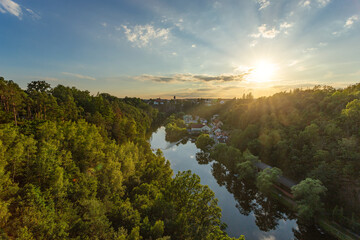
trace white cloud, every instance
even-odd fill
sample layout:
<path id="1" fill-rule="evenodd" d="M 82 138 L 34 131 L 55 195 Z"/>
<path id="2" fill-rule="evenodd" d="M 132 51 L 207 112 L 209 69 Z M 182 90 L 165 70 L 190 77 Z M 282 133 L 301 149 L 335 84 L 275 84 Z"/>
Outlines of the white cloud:
<path id="1" fill-rule="evenodd" d="M 81 79 L 93 80 L 93 81 L 97 80 L 95 78 L 88 76 L 79 74 L 66 72 L 62 72 L 62 74 L 69 76 L 74 77 Z"/>
<path id="2" fill-rule="evenodd" d="M 304 7 L 308 7 L 310 8 L 312 4 L 316 4 L 318 5 L 316 6 L 321 8 L 326 6 L 332 1 L 330 0 L 312 0 L 314 1 L 308 0 L 302 0 L 299 4 L 299 5 Z"/>
<path id="3" fill-rule="evenodd" d="M 270 1 L 268 0 L 258 0 L 258 4 L 260 5 L 259 10 L 260 10 L 264 9 L 270 5 Z"/>
<path id="4" fill-rule="evenodd" d="M 332 32 L 332 35 L 339 37 L 340 36 L 347 32 L 352 28 L 354 24 L 360 20 L 359 16 L 358 15 L 354 15 L 350 17 L 345 21 L 345 23 L 342 28 L 337 31 Z"/>
<path id="5" fill-rule="evenodd" d="M 354 15 L 350 17 L 349 17 L 346 22 L 344 26 L 344 27 L 349 28 L 351 28 L 355 22 L 357 22 L 359 20 L 359 16 L 358 15 Z"/>
<path id="6" fill-rule="evenodd" d="M 124 30 L 127 40 L 133 43 L 137 46 L 139 47 L 143 47 L 148 45 L 150 41 L 157 39 L 161 39 L 166 41 L 169 37 L 170 31 L 170 29 L 166 28 L 156 28 L 153 26 L 148 24 L 146 25 L 137 25 L 134 27 L 129 27 L 125 25 L 121 25 Z M 117 30 L 121 30 L 118 27 Z"/>
<path id="7" fill-rule="evenodd" d="M 260 239 L 263 240 L 275 240 L 276 239 L 275 236 L 271 235 L 269 236 L 264 236 Z"/>
<path id="8" fill-rule="evenodd" d="M 329 4 L 331 0 L 319 0 L 317 1 L 320 7 L 324 7 L 328 4 Z"/>
<path id="9" fill-rule="evenodd" d="M 307 7 L 310 6 L 311 2 L 309 0 L 305 0 L 305 1 L 300 2 L 300 5 L 305 6 L 303 7 Z"/>
<path id="10" fill-rule="evenodd" d="M 106 22 L 102 22 L 101 24 L 103 27 L 107 27 L 107 23 Z"/>
<path id="11" fill-rule="evenodd" d="M 20 20 L 22 17 L 22 11 L 20 5 L 11 0 L 0 0 L 0 11 L 1 13 L 5 13 L 7 12 L 19 18 Z"/>
<path id="12" fill-rule="evenodd" d="M 196 44 L 191 44 L 193 45 L 190 47 L 195 48 L 197 47 Z"/>
<path id="13" fill-rule="evenodd" d="M 294 25 L 291 23 L 284 22 L 280 24 L 280 28 L 283 29 L 285 29 L 290 28 Z"/>
<path id="14" fill-rule="evenodd" d="M 267 38 L 271 39 L 276 37 L 280 32 L 279 30 L 278 30 L 274 27 L 268 30 L 266 24 L 264 24 L 259 27 L 258 28 L 258 33 L 253 34 L 249 35 L 254 38 L 258 38 L 260 37 Z"/>
<path id="15" fill-rule="evenodd" d="M 276 37 L 277 35 L 281 33 L 288 34 L 287 28 L 288 29 L 292 27 L 293 27 L 293 23 L 284 22 L 280 24 L 278 28 L 274 27 L 270 28 L 268 28 L 266 24 L 262 24 L 262 25 L 258 27 L 258 32 L 256 33 L 251 34 L 250 37 L 257 38 L 261 38 L 259 37 L 265 38 L 272 39 Z M 252 47 L 256 45 L 257 43 L 258 42 L 254 41 L 249 45 Z"/>

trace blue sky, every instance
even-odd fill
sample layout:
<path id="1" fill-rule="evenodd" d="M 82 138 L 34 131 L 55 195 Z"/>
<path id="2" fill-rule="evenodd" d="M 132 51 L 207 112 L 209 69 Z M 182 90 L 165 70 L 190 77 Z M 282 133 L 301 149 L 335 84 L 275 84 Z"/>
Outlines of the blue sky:
<path id="1" fill-rule="evenodd" d="M 89 90 L 93 93 L 100 92 L 107 92 L 120 97 L 131 96 L 148 98 L 176 96 L 180 98 L 191 97 L 240 97 L 245 93 L 251 92 L 257 96 L 261 96 L 298 87 L 306 88 L 319 84 L 343 87 L 360 81 L 360 1 L 356 0 L 210 0 L 155 1 L 151 0 L 133 0 L 125 1 L 105 0 L 101 1 L 87 0 L 68 1 L 50 0 L 0 0 L 0 76 L 17 81 L 24 89 L 29 81 L 46 80 L 53 86 L 61 84 Z"/>

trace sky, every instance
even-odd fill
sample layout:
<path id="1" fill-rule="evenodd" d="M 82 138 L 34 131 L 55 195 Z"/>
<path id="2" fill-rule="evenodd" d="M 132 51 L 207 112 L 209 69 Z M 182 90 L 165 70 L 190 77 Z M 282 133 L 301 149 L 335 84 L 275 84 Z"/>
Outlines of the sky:
<path id="1" fill-rule="evenodd" d="M 266 96 L 296 88 L 308 88 L 317 85 L 328 85 L 339 88 L 360 82 L 360 0 L 354 0 L 161 0 L 60 0 L 0 0 L 0 76 L 16 82 L 24 89 L 30 81 L 45 80 L 54 87 L 60 84 L 90 91 L 91 93 L 106 92 L 119 97 L 164 98 L 175 96 L 179 98 L 234 98 L 252 92 L 255 97 Z"/>

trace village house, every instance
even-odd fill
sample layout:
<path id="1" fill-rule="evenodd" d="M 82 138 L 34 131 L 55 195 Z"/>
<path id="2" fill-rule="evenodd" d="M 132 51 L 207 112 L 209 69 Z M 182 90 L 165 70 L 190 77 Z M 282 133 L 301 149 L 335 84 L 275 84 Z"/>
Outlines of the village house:
<path id="1" fill-rule="evenodd" d="M 214 132 L 216 136 L 220 136 L 222 133 L 221 129 L 217 128 L 214 130 Z"/>
<path id="2" fill-rule="evenodd" d="M 201 123 L 206 125 L 207 124 L 207 120 L 202 118 L 200 118 L 200 121 Z"/>
<path id="3" fill-rule="evenodd" d="M 223 122 L 219 120 L 217 120 L 213 121 L 213 122 L 216 128 L 221 128 L 223 126 Z"/>
<path id="4" fill-rule="evenodd" d="M 153 105 L 162 105 L 165 103 L 163 102 L 167 100 L 164 100 L 160 99 L 162 98 L 158 98 L 154 100 L 153 101 Z"/>
<path id="5" fill-rule="evenodd" d="M 211 131 L 210 127 L 207 126 L 202 124 L 192 124 L 191 127 L 191 131 L 194 132 L 209 132 Z"/>

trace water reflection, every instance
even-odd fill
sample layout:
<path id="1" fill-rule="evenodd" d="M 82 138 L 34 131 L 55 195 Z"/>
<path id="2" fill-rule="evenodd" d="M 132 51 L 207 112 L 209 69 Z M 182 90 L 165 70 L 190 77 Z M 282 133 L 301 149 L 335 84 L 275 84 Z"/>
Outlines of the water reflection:
<path id="1" fill-rule="evenodd" d="M 165 141 L 165 131 L 163 127 L 153 134 L 150 142 L 153 149 L 163 149 L 164 156 L 168 159 L 175 174 L 179 171 L 190 170 L 200 176 L 202 184 L 208 185 L 214 192 L 219 201 L 218 204 L 222 210 L 222 221 L 228 225 L 227 231 L 230 236 L 237 237 L 241 234 L 245 235 L 247 240 L 263 239 L 280 240 L 314 240 L 323 239 L 332 240 L 333 238 L 320 232 L 316 227 L 299 224 L 295 215 L 280 204 L 275 200 L 257 191 L 254 181 L 241 181 L 222 164 L 211 159 L 208 153 L 205 153 L 196 148 L 195 144 L 187 140 L 171 143 Z"/>
<path id="2" fill-rule="evenodd" d="M 279 220 L 293 219 L 292 214 L 280 205 L 275 201 L 261 193 L 257 191 L 257 189 L 253 182 L 241 181 L 230 172 L 226 170 L 226 168 L 223 164 L 215 162 L 212 166 L 212 171 L 213 175 L 217 181 L 217 183 L 221 186 L 225 185 L 227 190 L 232 193 L 236 201 L 236 207 L 242 215 L 248 216 L 251 213 L 253 213 L 255 217 L 255 222 L 261 231 L 268 232 L 268 231 L 276 229 L 279 223 Z"/>
<path id="3" fill-rule="evenodd" d="M 206 153 L 202 151 L 201 152 L 197 152 L 196 154 L 196 158 L 197 162 L 201 165 L 205 165 L 204 164 L 206 165 L 210 163 L 211 162 L 210 155 L 209 153 Z"/>

